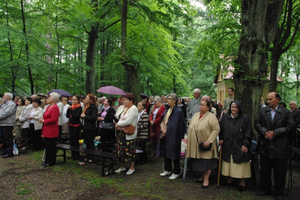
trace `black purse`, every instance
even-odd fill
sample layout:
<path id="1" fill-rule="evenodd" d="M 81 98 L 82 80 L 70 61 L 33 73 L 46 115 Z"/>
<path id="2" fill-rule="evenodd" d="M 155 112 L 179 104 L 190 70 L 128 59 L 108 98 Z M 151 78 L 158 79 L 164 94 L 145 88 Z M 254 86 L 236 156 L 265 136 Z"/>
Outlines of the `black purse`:
<path id="1" fill-rule="evenodd" d="M 211 150 L 212 146 L 212 142 L 208 148 L 206 148 L 202 145 L 205 143 L 199 143 L 198 146 L 199 144 L 198 148 L 199 146 L 199 151 L 207 151 Z"/>
<path id="2" fill-rule="evenodd" d="M 115 128 L 115 124 L 112 122 L 104 123 L 106 122 L 102 121 L 102 128 L 105 129 L 114 129 Z"/>
<path id="3" fill-rule="evenodd" d="M 212 147 L 212 143 L 209 144 L 211 145 L 207 148 L 206 148 L 202 145 L 205 143 L 201 142 L 203 143 L 199 143 L 198 139 L 197 134 L 195 134 L 197 139 L 198 147 L 199 151 L 210 151 Z"/>

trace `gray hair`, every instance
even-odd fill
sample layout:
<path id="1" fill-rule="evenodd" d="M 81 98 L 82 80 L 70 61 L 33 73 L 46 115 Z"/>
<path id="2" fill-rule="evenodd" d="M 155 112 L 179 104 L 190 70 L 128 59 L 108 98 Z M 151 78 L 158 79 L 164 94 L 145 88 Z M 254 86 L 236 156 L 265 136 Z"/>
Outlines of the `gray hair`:
<path id="1" fill-rule="evenodd" d="M 204 97 L 205 98 L 209 101 L 210 101 L 210 97 L 208 95 L 204 95 L 203 97 L 202 95 L 201 101 Z"/>
<path id="2" fill-rule="evenodd" d="M 193 90 L 195 91 L 193 92 L 201 93 L 201 90 L 199 88 L 197 88 Z"/>
<path id="3" fill-rule="evenodd" d="M 157 101 L 162 103 L 162 101 L 161 97 L 157 96 L 154 97 L 154 102 L 156 102 Z"/>
<path id="4" fill-rule="evenodd" d="M 177 105 L 178 101 L 178 97 L 176 93 L 172 93 L 167 96 L 169 96 L 173 99 L 171 100 L 175 100 L 175 104 Z"/>
<path id="5" fill-rule="evenodd" d="M 8 96 L 12 101 L 13 97 L 12 93 L 5 92 L 4 94 Z"/>
<path id="6" fill-rule="evenodd" d="M 54 92 L 52 92 L 51 94 L 50 92 L 50 97 L 54 99 L 56 103 L 58 100 L 59 102 L 59 99 L 60 95 L 58 93 Z"/>
<path id="7" fill-rule="evenodd" d="M 297 107 L 297 103 L 298 102 L 294 101 L 289 102 L 292 103 L 296 105 Z"/>

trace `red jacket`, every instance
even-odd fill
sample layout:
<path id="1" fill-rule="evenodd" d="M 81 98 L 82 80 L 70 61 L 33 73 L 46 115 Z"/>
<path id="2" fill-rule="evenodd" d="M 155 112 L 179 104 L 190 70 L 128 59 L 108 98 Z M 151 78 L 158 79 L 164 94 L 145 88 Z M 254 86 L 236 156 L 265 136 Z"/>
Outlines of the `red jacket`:
<path id="1" fill-rule="evenodd" d="M 149 120 L 154 122 L 154 125 L 152 126 L 160 127 L 160 124 L 162 120 L 161 117 L 163 113 L 164 113 L 166 109 L 164 105 L 161 106 L 158 111 L 156 115 L 156 117 L 154 121 L 153 120 L 153 113 L 157 107 L 155 104 L 153 111 L 150 116 L 150 119 Z"/>
<path id="2" fill-rule="evenodd" d="M 44 120 L 42 133 L 43 137 L 48 138 L 54 138 L 58 137 L 59 130 L 58 123 L 59 113 L 59 109 L 57 105 L 56 104 L 51 107 L 51 105 L 48 106 L 43 116 L 43 118 Z"/>

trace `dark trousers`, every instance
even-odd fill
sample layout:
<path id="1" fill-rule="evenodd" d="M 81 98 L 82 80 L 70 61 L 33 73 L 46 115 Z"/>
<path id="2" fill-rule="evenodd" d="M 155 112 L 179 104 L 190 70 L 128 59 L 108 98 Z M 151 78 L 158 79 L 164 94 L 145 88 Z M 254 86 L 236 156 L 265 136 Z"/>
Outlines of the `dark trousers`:
<path id="1" fill-rule="evenodd" d="M 13 126 L 2 126 L 1 128 L 0 126 L 1 133 L 1 137 L 3 144 L 3 153 L 6 154 L 11 155 L 9 156 L 13 155 L 13 136 L 12 132 L 13 130 Z"/>
<path id="2" fill-rule="evenodd" d="M 62 125 L 59 125 L 59 135 L 57 139 L 57 142 L 60 143 L 61 143 L 62 139 Z"/>
<path id="3" fill-rule="evenodd" d="M 101 145 L 103 149 L 103 151 L 110 152 L 112 152 L 111 148 L 113 148 L 115 140 L 116 140 L 115 137 L 115 129 L 101 129 Z M 109 149 L 105 149 L 106 146 Z M 106 142 L 108 143 L 105 143 Z"/>
<path id="4" fill-rule="evenodd" d="M 32 122 L 30 125 L 30 131 L 32 135 L 32 149 L 37 151 L 41 149 L 42 143 L 41 130 L 35 130 L 34 125 Z"/>
<path id="5" fill-rule="evenodd" d="M 172 159 L 165 158 L 167 157 L 164 154 L 164 170 L 169 172 L 172 171 Z M 173 160 L 174 170 L 174 174 L 180 174 L 180 159 L 176 160 Z"/>
<path id="6" fill-rule="evenodd" d="M 269 191 L 271 191 L 271 171 L 272 167 L 273 169 L 275 188 L 274 194 L 277 195 L 283 195 L 285 186 L 285 182 L 287 169 L 287 159 L 271 159 L 267 157 L 263 156 L 260 156 L 260 163 L 261 167 L 260 178 L 260 190 Z"/>
<path id="7" fill-rule="evenodd" d="M 95 148 L 94 142 L 95 134 L 95 129 L 90 129 L 92 130 L 84 130 L 83 133 L 84 137 L 84 141 L 87 147 L 87 149 L 89 149 L 94 150 Z M 88 159 L 92 159 L 93 158 L 92 155 L 86 154 L 86 158 Z"/>
<path id="8" fill-rule="evenodd" d="M 45 142 L 46 149 L 46 153 L 45 164 L 54 165 L 56 161 L 56 142 L 57 138 L 44 138 Z"/>
<path id="9" fill-rule="evenodd" d="M 147 139 L 139 139 L 138 145 L 142 150 L 143 152 L 142 157 L 142 161 L 146 162 L 148 158 L 147 155 L 146 145 Z"/>
<path id="10" fill-rule="evenodd" d="M 71 126 L 69 126 L 70 141 L 70 145 L 75 147 L 79 147 L 79 143 L 81 128 L 81 126 L 77 127 Z M 73 152 L 72 150 L 72 156 L 75 158 L 79 158 L 79 152 Z"/>

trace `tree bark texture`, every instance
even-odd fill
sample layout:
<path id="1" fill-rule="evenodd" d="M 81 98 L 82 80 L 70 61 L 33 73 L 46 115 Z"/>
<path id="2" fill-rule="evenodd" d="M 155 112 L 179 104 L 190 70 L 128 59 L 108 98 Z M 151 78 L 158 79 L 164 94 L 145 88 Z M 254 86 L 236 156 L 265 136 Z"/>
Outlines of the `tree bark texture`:
<path id="1" fill-rule="evenodd" d="M 241 19 L 242 27 L 242 34 L 240 40 L 239 52 L 234 73 L 234 81 L 236 89 L 235 99 L 243 101 L 243 110 L 250 118 L 252 123 L 252 127 L 260 106 L 260 101 L 267 74 L 268 65 L 267 62 L 267 46 L 268 40 L 272 40 L 269 31 L 276 31 L 276 27 L 278 27 L 278 22 L 273 24 L 272 28 L 267 22 L 268 20 L 268 7 L 275 1 L 263 0 L 265 1 L 257 0 L 242 0 L 242 15 Z"/>
<path id="2" fill-rule="evenodd" d="M 13 67 L 13 65 L 11 70 L 12 74 L 12 91 L 14 94 L 15 90 L 15 82 L 17 75 L 17 70 L 15 71 Z M 12 48 L 11 39 L 10 33 L 8 30 L 8 42 L 9 44 L 10 58 L 11 63 L 13 60 L 13 52 Z M 9 27 L 9 16 L 7 15 L 6 19 L 7 27 Z M 5 3 L 7 12 L 8 12 L 8 9 L 7 2 Z"/>
<path id="3" fill-rule="evenodd" d="M 283 17 L 282 21 L 275 33 L 276 33 L 274 37 L 272 42 L 273 46 L 269 48 L 272 54 L 271 62 L 270 75 L 270 80 L 269 91 L 276 91 L 278 71 L 278 66 L 281 55 L 287 51 L 292 45 L 296 36 L 298 33 L 300 21 L 298 12 L 299 13 L 300 9 L 298 4 L 300 3 L 293 0 L 286 0 Z M 281 16 L 284 2 L 284 0 L 278 1 L 277 5 L 275 0 L 275 7 L 273 11 L 275 15 Z M 270 21 L 273 20 L 271 15 L 270 17 Z"/>
<path id="4" fill-rule="evenodd" d="M 95 82 L 95 55 L 96 43 L 98 36 L 98 29 L 96 26 L 92 26 L 91 30 L 92 31 L 88 32 L 88 44 L 86 56 L 86 64 L 88 67 L 88 69 L 86 71 L 86 92 L 88 93 L 95 94 L 94 84 Z"/>
<path id="5" fill-rule="evenodd" d="M 137 69 L 128 57 L 127 52 L 127 18 L 128 4 L 128 0 L 124 0 L 122 1 L 121 12 L 121 46 L 122 64 L 126 71 L 127 75 L 127 83 L 125 84 L 127 87 L 125 90 L 128 92 L 133 93 L 134 98 L 135 100 L 135 104 L 140 101 L 141 97 L 140 92 L 140 88 L 138 76 L 138 71 Z"/>
<path id="6" fill-rule="evenodd" d="M 31 68 L 29 64 L 29 47 L 27 39 L 26 27 L 25 18 L 24 7 L 23 0 L 21 0 L 21 5 L 22 15 L 23 29 L 23 33 L 26 38 L 26 42 L 25 46 L 26 50 L 26 54 L 27 62 L 28 72 L 31 88 L 31 94 L 34 94 L 34 86 L 31 70 Z"/>

